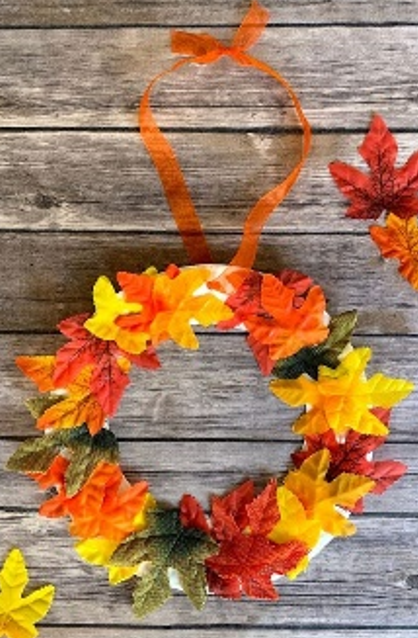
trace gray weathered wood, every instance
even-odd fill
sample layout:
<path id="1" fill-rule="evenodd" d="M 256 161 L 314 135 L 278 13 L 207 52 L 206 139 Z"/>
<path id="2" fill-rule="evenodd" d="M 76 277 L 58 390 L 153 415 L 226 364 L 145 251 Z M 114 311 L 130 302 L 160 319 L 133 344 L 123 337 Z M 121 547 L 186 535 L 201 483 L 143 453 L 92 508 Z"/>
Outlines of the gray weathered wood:
<path id="1" fill-rule="evenodd" d="M 187 441 L 167 440 L 160 442 L 135 440 L 121 443 L 121 466 L 131 483 L 146 479 L 152 492 L 159 501 L 177 505 L 183 493 L 192 493 L 207 510 L 211 495 L 224 495 L 248 478 L 260 485 L 273 476 L 283 477 L 291 466 L 290 454 L 299 448 L 299 442 L 287 443 L 267 439 L 262 442 L 253 441 L 239 442 Z M 382 496 L 369 496 L 366 500 L 366 514 L 400 516 L 408 514 L 418 515 L 416 500 L 416 484 L 418 473 L 418 452 L 414 445 L 387 443 L 378 453 L 377 458 L 399 460 L 408 465 L 408 474 Z M 35 484 L 24 476 L 0 469 L 2 507 L 35 510 L 45 498 Z M 2 468 L 17 446 L 17 442 L 4 441 L 0 450 L 0 460 Z M 140 438 L 137 432 L 133 437 Z"/>
<path id="2" fill-rule="evenodd" d="M 51 132 L 5 133 L 0 136 L 0 149 L 7 161 L 0 164 L 0 229 L 65 230 L 175 231 L 175 224 L 168 209 L 157 174 L 136 132 Z M 194 203 L 206 231 L 240 232 L 246 215 L 259 197 L 285 177 L 300 157 L 301 135 L 246 132 L 236 133 L 169 133 L 169 138 L 176 151 L 188 182 Z M 265 232 L 366 232 L 369 223 L 344 217 L 348 204 L 336 187 L 328 171 L 328 164 L 336 158 L 366 169 L 356 150 L 364 135 L 328 133 L 315 136 L 312 153 L 297 185 L 268 221 Z M 411 153 L 418 149 L 418 132 L 398 135 L 400 164 L 404 163 Z"/>
<path id="3" fill-rule="evenodd" d="M 5 30 L 0 33 L 0 53 L 3 69 L 0 79 L 0 126 L 25 127 L 44 126 L 49 127 L 72 126 L 78 127 L 135 126 L 137 100 L 153 76 L 172 64 L 167 29 L 29 30 Z M 353 29 L 347 26 L 269 29 L 253 53 L 273 66 L 293 84 L 313 125 L 324 129 L 366 127 L 371 112 L 378 111 L 389 117 L 393 127 L 413 127 L 418 115 L 418 102 L 414 100 L 415 64 L 418 53 L 418 26 Z M 167 78 L 156 91 L 154 103 L 161 126 L 241 128 L 276 125 L 295 128 L 297 122 L 284 91 L 271 79 L 256 71 L 241 69 L 225 60 L 216 66 L 188 69 Z M 231 30 L 216 29 L 215 35 L 228 38 Z"/>
<path id="4" fill-rule="evenodd" d="M 179 237 L 166 234 L 129 233 L 0 233 L 0 248 L 3 264 L 2 269 L 0 331 L 38 331 L 53 330 L 58 322 L 67 315 L 91 310 L 91 290 L 98 276 L 104 273 L 113 279 L 118 270 L 139 271 L 152 265 L 162 268 L 172 261 L 181 265 L 187 262 Z M 257 262 L 259 268 L 275 271 L 285 267 L 304 271 L 321 284 L 330 301 L 329 309 L 332 314 L 355 308 L 360 312 L 359 332 L 409 334 L 417 334 L 417 310 L 418 298 L 396 272 L 395 263 L 382 264 L 369 237 L 346 234 L 332 235 L 301 235 L 296 234 L 270 235 L 263 238 Z M 224 234 L 215 234 L 211 239 L 215 260 L 225 264 L 232 256 L 234 245 L 238 246 L 238 238 Z"/>
<path id="5" fill-rule="evenodd" d="M 279 581 L 281 600 L 277 602 L 263 603 L 246 599 L 238 602 L 210 598 L 204 611 L 199 613 L 192 608 L 189 601 L 181 594 L 176 595 L 166 606 L 137 625 L 140 632 L 141 625 L 159 627 L 162 634 L 167 627 L 217 627 L 232 626 L 245 635 L 247 627 L 296 628 L 306 627 L 319 626 L 344 627 L 348 625 L 361 628 L 386 627 L 416 627 L 418 592 L 416 585 L 418 570 L 418 518 L 405 516 L 401 518 L 363 518 L 358 521 L 358 533 L 354 537 L 335 540 L 314 560 L 306 573 L 293 582 Z M 104 570 L 83 564 L 74 551 L 63 521 L 40 519 L 37 514 L 4 510 L 0 513 L 1 529 L 5 536 L 24 547 L 33 580 L 40 583 L 55 581 L 59 586 L 55 603 L 48 617 L 48 624 L 71 623 L 104 626 L 121 624 L 131 626 L 135 623 L 130 606 L 131 586 L 109 588 Z M 10 547 L 10 541 L 2 546 Z"/>
<path id="6" fill-rule="evenodd" d="M 140 0 L 89 0 L 86 4 L 69 0 L 64 2 L 53 0 L 19 0 L 15 3 L 11 0 L 3 0 L 0 10 L 0 21 L 2 25 L 18 26 L 25 25 L 54 26 L 131 24 L 158 25 L 199 25 L 238 24 L 247 10 L 249 3 L 242 0 L 232 0 L 226 4 L 219 0 L 213 0 L 210 4 L 202 0 L 191 3 L 186 0 L 166 0 L 157 3 Z M 273 0 L 263 0 L 263 6 L 271 10 L 271 24 L 288 24 L 333 23 L 348 22 L 356 24 L 371 23 L 378 25 L 388 23 L 416 23 L 417 4 L 415 0 L 404 0 L 395 2 L 354 0 L 314 0 L 303 2 L 292 0 L 278 4 Z"/>
<path id="7" fill-rule="evenodd" d="M 162 369 L 154 372 L 134 370 L 132 385 L 127 391 L 117 415 L 112 421 L 114 431 L 120 439 L 159 440 L 192 440 L 197 438 L 214 442 L 218 439 L 225 441 L 294 441 L 291 447 L 295 448 L 299 439 L 291 435 L 290 428 L 299 413 L 298 409 L 287 408 L 268 391 L 268 379 L 261 377 L 252 355 L 240 334 L 200 335 L 200 351 L 188 352 L 172 346 L 161 348 Z M 24 401 L 36 393 L 35 385 L 21 373 L 13 363 L 18 355 L 53 354 L 63 341 L 58 337 L 35 335 L 2 335 L 0 339 L 0 379 L 0 419 L 3 437 L 11 438 L 35 435 L 33 419 L 24 406 Z M 373 357 L 369 366 L 369 375 L 382 370 L 387 376 L 407 378 L 418 385 L 418 370 L 417 365 L 418 339 L 402 336 L 386 338 L 380 337 L 358 336 L 355 340 L 356 345 L 367 345 L 373 349 Z M 393 410 L 392 423 L 392 440 L 407 443 L 406 454 L 416 437 L 416 424 L 413 415 L 416 398 L 414 393 Z M 395 452 L 400 458 L 404 458 L 405 448 Z"/>
<path id="8" fill-rule="evenodd" d="M 308 627 L 304 629 L 296 628 L 259 627 L 250 628 L 246 627 L 242 630 L 238 627 L 207 628 L 199 627 L 176 629 L 176 638 L 195 638 L 198 631 L 201 638 L 219 638 L 220 630 L 223 636 L 236 638 L 238 631 L 246 638 L 276 638 L 278 633 L 283 638 L 382 638 L 382 629 L 343 628 L 343 629 L 324 627 L 320 629 Z M 55 638 L 58 631 L 61 638 L 95 638 L 98 632 L 97 628 L 80 627 L 72 628 L 61 626 L 52 628 L 42 625 L 42 638 Z M 138 638 L 138 628 L 121 628 L 116 627 L 109 630 L 107 627 L 100 627 L 100 638 Z M 416 638 L 416 628 L 407 629 L 403 628 L 393 629 L 384 628 L 384 638 Z M 141 638 L 159 638 L 167 629 L 144 627 L 140 627 Z"/>
<path id="9" fill-rule="evenodd" d="M 172 63 L 167 26 L 206 30 L 227 42 L 248 7 L 248 1 L 117 0 L 2 0 L 0 8 L 0 426 L 0 562 L 12 544 L 23 548 L 35 585 L 51 581 L 57 585 L 57 599 L 39 634 L 47 638 L 123 638 L 193 637 L 300 638 L 415 638 L 418 624 L 418 544 L 416 392 L 393 411 L 391 440 L 379 453 L 379 458 L 396 458 L 408 464 L 408 474 L 383 496 L 369 498 L 355 538 L 334 541 L 296 582 L 280 582 L 280 603 L 210 601 L 200 615 L 181 594 L 141 624 L 130 613 L 130 586 L 109 589 L 104 572 L 79 561 L 63 521 L 41 519 L 36 512 L 44 496 L 28 478 L 4 471 L 5 462 L 22 438 L 37 435 L 23 402 L 34 388 L 13 365 L 17 354 L 52 353 L 62 341 L 54 332 L 56 323 L 66 315 L 91 309 L 91 288 L 99 273 L 113 277 L 118 269 L 140 270 L 154 262 L 160 268 L 170 261 L 188 263 L 152 166 L 135 132 L 137 101 L 152 76 Z M 367 235 L 367 225 L 342 218 L 345 205 L 326 172 L 328 161 L 337 158 L 360 165 L 355 153 L 374 110 L 380 112 L 399 134 L 401 163 L 418 145 L 418 106 L 415 98 L 418 21 L 418 1 L 296 0 L 280 3 L 264 0 L 271 11 L 271 23 L 253 52 L 291 80 L 315 129 L 313 154 L 293 193 L 269 223 L 261 244 L 257 266 L 269 270 L 292 266 L 308 272 L 324 286 L 332 314 L 355 306 L 361 311 L 355 344 L 373 346 L 374 356 L 369 370 L 417 380 L 418 317 L 416 293 L 396 275 L 396 264 L 383 264 Z M 164 368 L 155 374 L 138 372 L 112 425 L 121 441 L 122 465 L 130 479 L 148 478 L 155 494 L 174 504 L 182 492 L 191 491 L 206 504 L 209 493 L 222 493 L 247 476 L 261 478 L 285 471 L 298 439 L 290 434 L 290 424 L 299 411 L 283 407 L 269 392 L 240 334 L 215 335 L 212 331 L 201 335 L 201 353 L 188 353 L 172 347 L 162 349 Z M 297 121 L 283 90 L 263 75 L 234 67 L 225 60 L 216 68 L 194 68 L 166 79 L 152 100 L 159 123 L 166 128 L 183 164 L 217 261 L 228 262 L 237 243 L 242 220 L 253 201 L 295 162 L 300 142 Z"/>

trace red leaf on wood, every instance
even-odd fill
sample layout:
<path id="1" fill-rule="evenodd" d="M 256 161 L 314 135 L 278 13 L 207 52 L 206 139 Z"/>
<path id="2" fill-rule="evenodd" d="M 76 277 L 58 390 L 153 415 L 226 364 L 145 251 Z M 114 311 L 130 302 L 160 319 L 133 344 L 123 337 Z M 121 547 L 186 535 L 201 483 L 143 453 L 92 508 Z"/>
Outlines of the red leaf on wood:
<path id="1" fill-rule="evenodd" d="M 91 390 L 104 411 L 108 416 L 112 416 L 116 411 L 121 398 L 129 382 L 128 372 L 131 362 L 141 367 L 152 368 L 158 367 L 159 363 L 154 350 L 147 351 L 138 356 L 133 356 L 123 351 L 112 341 L 105 341 L 96 337 L 83 326 L 89 315 L 81 314 L 66 319 L 59 324 L 58 329 L 71 340 L 57 351 L 54 380 L 56 387 L 67 387 L 87 365 L 94 366 L 91 378 Z"/>
<path id="2" fill-rule="evenodd" d="M 293 569 L 306 554 L 306 549 L 305 545 L 296 541 L 277 545 L 261 535 L 245 535 L 241 533 L 230 540 L 222 543 L 219 553 L 206 560 L 206 564 L 208 571 L 208 582 L 210 590 L 216 594 L 224 597 L 239 598 L 244 594 L 252 598 L 265 599 L 278 599 L 278 594 L 271 580 L 272 574 L 283 574 Z"/>
<path id="3" fill-rule="evenodd" d="M 370 129 L 358 150 L 361 155 L 368 165 L 370 170 L 367 174 L 345 163 L 334 161 L 329 166 L 330 172 L 339 189 L 351 202 L 346 214 L 350 217 L 361 219 L 377 219 L 383 212 L 392 213 L 401 218 L 408 218 L 418 214 L 418 152 L 415 152 L 401 168 L 396 168 L 395 164 L 398 148 L 396 140 L 387 127 L 383 119 L 379 115 L 375 115 L 371 123 Z"/>
<path id="4" fill-rule="evenodd" d="M 203 509 L 195 497 L 189 494 L 184 494 L 181 499 L 180 504 L 180 520 L 183 526 L 187 528 L 197 528 L 204 532 L 209 534 L 210 532 L 209 526 Z"/>
<path id="5" fill-rule="evenodd" d="M 249 522 L 247 507 L 254 498 L 254 486 L 252 481 L 247 481 L 224 497 L 212 497 L 212 509 L 211 513 L 212 521 L 212 529 L 214 537 L 219 541 L 230 540 L 246 528 Z"/>
<path id="6" fill-rule="evenodd" d="M 277 501 L 277 480 L 271 480 L 264 490 L 246 506 L 248 517 L 249 525 L 252 534 L 268 535 L 279 520 L 280 516 Z"/>

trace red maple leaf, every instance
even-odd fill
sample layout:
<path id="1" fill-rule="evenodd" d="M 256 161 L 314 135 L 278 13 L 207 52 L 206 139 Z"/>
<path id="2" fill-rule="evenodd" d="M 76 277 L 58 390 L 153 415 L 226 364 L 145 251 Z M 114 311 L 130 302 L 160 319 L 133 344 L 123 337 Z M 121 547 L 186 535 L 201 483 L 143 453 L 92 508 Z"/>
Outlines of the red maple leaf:
<path id="1" fill-rule="evenodd" d="M 68 318 L 60 323 L 58 329 L 71 340 L 57 351 L 54 375 L 54 382 L 57 387 L 67 387 L 86 366 L 93 365 L 93 370 L 90 383 L 92 392 L 106 414 L 111 416 L 115 413 L 124 391 L 129 382 L 128 370 L 131 362 L 142 367 L 153 368 L 160 367 L 154 351 L 149 350 L 138 356 L 128 354 L 123 351 L 112 341 L 105 341 L 96 337 L 85 328 L 84 324 L 89 315 L 82 314 Z"/>
<path id="2" fill-rule="evenodd" d="M 277 501 L 277 480 L 271 480 L 264 490 L 246 506 L 249 526 L 252 534 L 268 535 L 279 520 L 280 516 Z"/>
<path id="3" fill-rule="evenodd" d="M 350 165 L 337 161 L 332 162 L 329 166 L 329 170 L 339 189 L 351 202 L 346 214 L 350 217 L 361 219 L 376 219 L 384 212 L 391 213 L 405 219 L 418 214 L 418 152 L 413 153 L 405 164 L 399 168 L 395 167 L 398 148 L 395 138 L 379 115 L 375 115 L 371 123 L 370 129 L 358 150 L 370 169 L 369 173 L 365 173 Z"/>
<path id="4" fill-rule="evenodd" d="M 229 541 L 237 535 L 249 525 L 249 517 L 247 507 L 254 499 L 254 485 L 252 481 L 247 481 L 239 486 L 224 497 L 213 497 L 211 503 L 212 533 L 217 541 Z"/>
<path id="5" fill-rule="evenodd" d="M 189 494 L 184 494 L 181 499 L 179 508 L 180 514 L 180 520 L 183 526 L 187 528 L 196 528 L 208 534 L 210 533 L 209 525 L 202 507 L 195 497 Z"/>
<path id="6" fill-rule="evenodd" d="M 244 593 L 249 597 L 261 599 L 278 599 L 278 593 L 270 578 L 275 574 L 284 574 L 293 569 L 306 554 L 306 548 L 304 544 L 296 541 L 280 544 L 273 543 L 261 535 L 247 535 L 240 533 L 230 540 L 222 543 L 218 554 L 213 556 L 206 560 L 209 589 L 218 595 L 230 598 L 240 598 Z"/>
<path id="7" fill-rule="evenodd" d="M 271 580 L 272 574 L 284 574 L 294 568 L 307 553 L 306 545 L 297 541 L 277 545 L 266 537 L 280 518 L 276 496 L 277 486 L 276 481 L 271 481 L 259 495 L 255 497 L 253 481 L 247 481 L 223 498 L 215 497 L 212 501 L 212 533 L 219 543 L 219 553 L 206 560 L 208 584 L 211 591 L 220 596 L 230 598 L 239 598 L 244 594 L 254 598 L 276 599 L 278 594 Z"/>

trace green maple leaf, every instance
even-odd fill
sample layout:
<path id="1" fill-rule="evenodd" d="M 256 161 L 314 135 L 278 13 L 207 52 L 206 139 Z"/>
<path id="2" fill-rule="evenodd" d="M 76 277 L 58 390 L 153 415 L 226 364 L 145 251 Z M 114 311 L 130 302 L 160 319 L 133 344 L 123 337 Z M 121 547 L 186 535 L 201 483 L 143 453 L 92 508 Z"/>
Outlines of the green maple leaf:
<path id="1" fill-rule="evenodd" d="M 97 465 L 102 461 L 106 461 L 110 463 L 117 463 L 119 458 L 119 452 L 116 438 L 109 430 L 103 429 L 92 437 L 86 425 L 77 428 L 56 431 L 38 438 L 33 438 L 23 441 L 7 462 L 7 469 L 15 471 L 37 473 L 47 471 L 56 456 L 64 449 L 70 450 L 69 463 L 65 476 L 66 491 L 68 496 L 72 496 L 78 492 L 87 480 Z"/>
<path id="2" fill-rule="evenodd" d="M 115 464 L 119 462 L 119 453 L 118 444 L 115 436 L 110 430 L 102 429 L 96 435 L 91 435 L 86 425 L 77 428 L 69 430 L 66 445 L 71 451 L 70 464 L 65 473 L 66 491 L 68 496 L 72 496 L 80 490 L 98 464 L 103 461 Z"/>
<path id="3" fill-rule="evenodd" d="M 283 379 L 295 379 L 306 372 L 312 379 L 317 379 L 319 366 L 324 365 L 331 368 L 337 368 L 340 362 L 339 356 L 350 341 L 357 319 L 357 311 L 348 311 L 337 316 L 331 319 L 329 327 L 329 334 L 326 340 L 320 344 L 310 347 L 304 347 L 295 354 L 287 358 L 280 360 L 273 369 L 274 376 Z"/>
<path id="4" fill-rule="evenodd" d="M 138 617 L 142 618 L 160 607 L 171 595 L 171 591 L 168 572 L 170 568 L 175 569 L 178 574 L 181 586 L 195 607 L 200 610 L 206 602 L 206 582 L 205 559 L 217 553 L 218 545 L 203 531 L 193 527 L 183 527 L 178 510 L 154 509 L 148 513 L 148 527 L 142 531 L 133 534 L 120 545 L 112 556 L 111 562 L 116 565 L 135 566 L 145 561 L 150 563 L 149 567 L 139 579 L 134 595 L 134 611 Z"/>

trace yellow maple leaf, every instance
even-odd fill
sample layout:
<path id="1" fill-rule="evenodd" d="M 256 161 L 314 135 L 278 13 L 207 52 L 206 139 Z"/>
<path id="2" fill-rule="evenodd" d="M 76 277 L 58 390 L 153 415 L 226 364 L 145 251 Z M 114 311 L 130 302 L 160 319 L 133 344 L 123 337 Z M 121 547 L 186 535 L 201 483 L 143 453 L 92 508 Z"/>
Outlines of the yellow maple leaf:
<path id="1" fill-rule="evenodd" d="M 50 428 L 63 429 L 72 428 L 86 424 L 89 430 L 92 435 L 96 434 L 103 426 L 105 419 L 105 414 L 101 406 L 94 395 L 92 394 L 90 380 L 92 372 L 92 366 L 87 366 L 67 388 L 63 399 L 47 409 L 37 421 L 37 427 L 44 430 Z"/>
<path id="2" fill-rule="evenodd" d="M 353 534 L 356 530 L 355 525 L 336 507 L 352 509 L 361 498 L 373 489 L 375 482 L 366 477 L 348 473 L 343 473 L 330 482 L 326 478 L 330 462 L 330 453 L 328 449 L 323 449 L 310 456 L 299 469 L 291 472 L 287 476 L 283 486 L 279 487 L 277 493 L 277 500 L 281 518 L 269 535 L 270 540 L 280 543 L 295 539 L 303 541 L 311 549 L 316 545 L 322 531 L 334 536 L 345 536 Z"/>
<path id="3" fill-rule="evenodd" d="M 270 540 L 280 544 L 289 542 L 297 539 L 306 544 L 310 549 L 315 546 L 319 538 L 321 530 L 321 525 L 319 521 L 315 519 L 310 519 L 306 510 L 301 502 L 293 492 L 289 490 L 286 486 L 282 485 L 277 488 L 277 502 L 280 514 L 280 519 L 269 535 Z"/>
<path id="4" fill-rule="evenodd" d="M 371 226 L 369 230 L 373 240 L 379 248 L 383 257 L 397 259 L 400 264 L 398 269 L 400 274 L 418 291 L 418 226 L 416 217 L 411 217 L 407 219 L 403 219 L 393 214 L 389 214 L 387 218 L 385 227 L 377 226 Z"/>
<path id="5" fill-rule="evenodd" d="M 293 431 L 303 434 L 320 434 L 331 429 L 343 437 L 350 428 L 361 433 L 380 436 L 388 434 L 388 428 L 370 411 L 374 407 L 389 408 L 405 398 L 413 389 L 413 384 L 405 380 L 386 377 L 380 372 L 367 379 L 364 372 L 371 355 L 370 348 L 359 348 L 348 353 L 335 370 L 326 366 L 319 366 L 317 381 L 304 375 L 292 380 L 273 380 L 270 385 L 272 392 L 286 403 L 292 406 L 307 404 L 309 408 L 294 424 Z"/>
<path id="6" fill-rule="evenodd" d="M 86 321 L 84 325 L 86 329 L 97 337 L 106 341 L 114 341 L 123 349 L 132 353 L 139 354 L 145 350 L 149 336 L 145 333 L 134 333 L 118 325 L 116 321 L 119 317 L 140 313 L 142 309 L 142 304 L 131 302 L 125 300 L 123 293 L 117 293 L 112 284 L 107 277 L 101 275 L 98 279 L 93 289 L 93 299 L 95 307 L 95 314 Z"/>
<path id="7" fill-rule="evenodd" d="M 13 549 L 7 557 L 0 573 L 0 636 L 6 636 L 10 638 L 33 638 L 39 634 L 34 625 L 48 613 L 54 597 L 55 589 L 52 585 L 48 585 L 34 591 L 27 596 L 23 597 L 24 590 L 29 580 L 24 558 L 19 549 Z"/>
<path id="8" fill-rule="evenodd" d="M 154 302 L 159 309 L 150 327 L 152 342 L 155 346 L 162 341 L 170 338 L 183 348 L 194 349 L 198 348 L 198 340 L 190 324 L 193 320 L 205 327 L 224 320 L 230 319 L 233 315 L 232 311 L 219 299 L 212 293 L 195 294 L 207 282 L 209 274 L 208 268 L 190 268 L 182 271 L 174 278 L 165 273 L 159 274 L 156 278 L 153 292 Z"/>
<path id="9" fill-rule="evenodd" d="M 111 540 L 101 537 L 86 539 L 78 543 L 75 548 L 80 557 L 90 564 L 107 567 L 109 575 L 109 580 L 110 584 L 115 585 L 134 576 L 137 572 L 138 566 L 117 566 L 109 565 L 111 557 L 115 550 L 119 546 L 120 542 Z"/>

